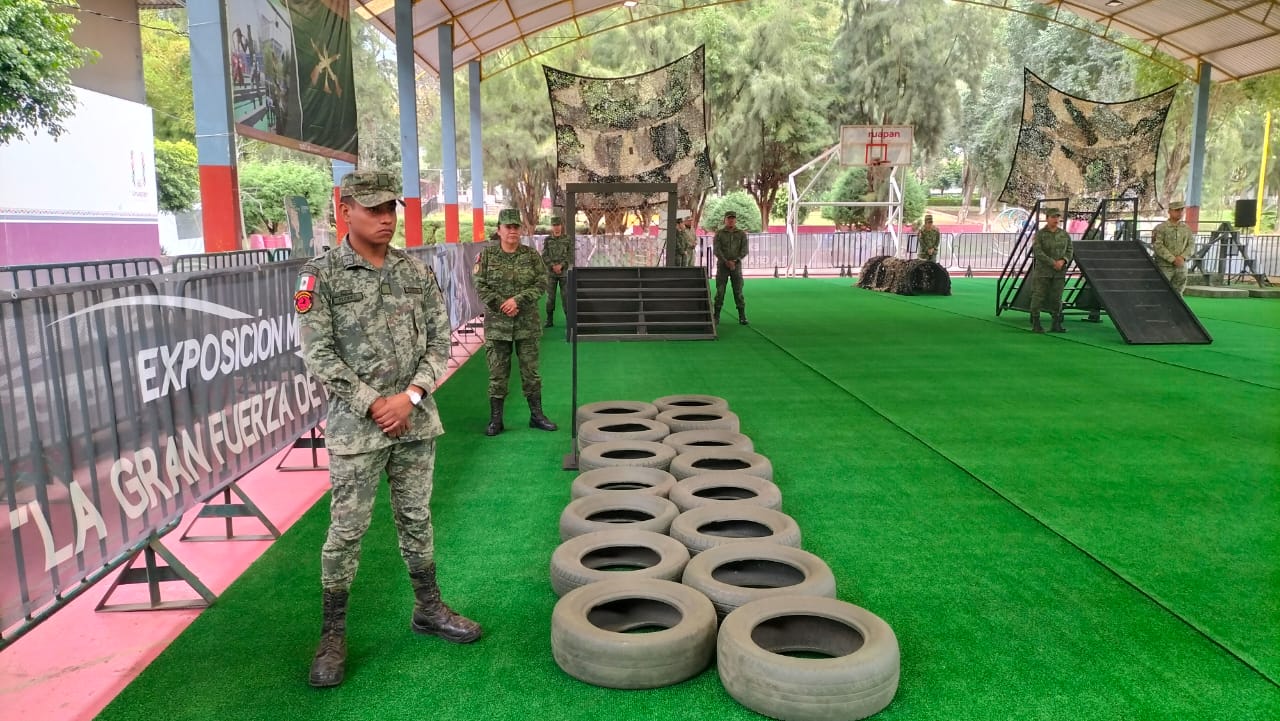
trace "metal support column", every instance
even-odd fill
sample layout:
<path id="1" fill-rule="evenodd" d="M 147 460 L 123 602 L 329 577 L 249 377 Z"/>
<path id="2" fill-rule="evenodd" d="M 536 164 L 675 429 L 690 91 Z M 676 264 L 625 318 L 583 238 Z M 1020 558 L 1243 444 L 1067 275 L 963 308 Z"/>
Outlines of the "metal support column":
<path id="1" fill-rule="evenodd" d="M 189 33 L 196 146 L 197 146 L 205 251 L 210 252 L 239 251 L 242 237 L 232 106 L 226 8 L 223 0 L 188 0 Z"/>
<path id="2" fill-rule="evenodd" d="M 1203 185 L 1203 178 L 1211 83 L 1212 65 L 1202 61 L 1198 65 L 1199 81 L 1193 117 L 1192 140 L 1190 167 L 1186 196 L 1185 221 L 1194 233 L 1198 230 L 1198 226 Z"/>
<path id="3" fill-rule="evenodd" d="M 470 150 L 472 187 L 471 196 L 473 228 L 472 240 L 478 242 L 485 241 L 484 216 L 483 149 L 482 140 L 481 97 L 480 93 L 481 81 L 481 62 L 472 60 L 468 65 L 469 77 L 470 124 Z"/>
<path id="4" fill-rule="evenodd" d="M 442 178 L 444 201 L 446 242 L 455 243 L 459 241 L 459 214 L 457 184 L 457 161 L 455 115 L 455 95 L 453 45 L 453 25 L 447 23 L 438 26 L 438 60 L 441 102 L 442 163 L 443 169 Z"/>
<path id="5" fill-rule="evenodd" d="M 413 0 L 395 0 L 395 37 L 397 60 L 397 77 L 401 148 L 402 180 L 405 219 L 404 230 L 406 247 L 414 247 L 423 245 L 422 208 L 417 121 L 416 84 L 413 39 Z"/>

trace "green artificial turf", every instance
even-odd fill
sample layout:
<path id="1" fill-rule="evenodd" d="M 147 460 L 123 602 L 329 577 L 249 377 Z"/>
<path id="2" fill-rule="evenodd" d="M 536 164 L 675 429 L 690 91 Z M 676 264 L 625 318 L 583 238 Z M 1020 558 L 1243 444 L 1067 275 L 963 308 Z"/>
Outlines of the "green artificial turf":
<path id="1" fill-rule="evenodd" d="M 1013 323 L 979 318 L 980 282 L 957 282 L 958 296 L 924 302 L 852 289 L 847 282 L 808 279 L 749 281 L 752 327 L 725 325 L 716 342 L 586 343 L 579 346 L 579 403 L 700 392 L 726 397 L 759 451 L 771 458 L 786 510 L 801 524 L 805 548 L 825 559 L 836 574 L 840 597 L 877 613 L 894 628 L 902 650 L 899 696 L 876 718 L 933 720 L 1050 719 L 1267 719 L 1280 717 L 1280 691 L 1267 676 L 1280 646 L 1263 644 L 1276 631 L 1276 498 L 1260 479 L 1277 477 L 1275 391 L 1188 366 L 1196 356 L 1158 362 L 1080 336 L 1034 337 Z M 318 551 L 328 520 L 327 503 L 318 503 L 102 713 L 103 719 L 759 719 L 724 693 L 713 667 L 690 681 L 661 690 L 621 691 L 591 687 L 562 674 L 550 656 L 548 564 L 573 475 L 559 468 L 570 445 L 569 350 L 556 336 L 543 340 L 544 406 L 563 429 L 553 435 L 529 429 L 521 400 L 507 406 L 507 433 L 487 439 L 484 359 L 471 360 L 437 393 L 448 432 L 440 441 L 434 507 L 440 573 L 447 601 L 485 625 L 486 636 L 474 646 L 457 647 L 409 632 L 410 592 L 383 494 L 352 595 L 347 682 L 340 688 L 317 692 L 305 684 L 319 625 Z M 1257 429 L 1240 427 L 1238 406 L 1262 393 Z M 1234 423 L 1228 432 L 1200 433 L 1231 406 Z"/>

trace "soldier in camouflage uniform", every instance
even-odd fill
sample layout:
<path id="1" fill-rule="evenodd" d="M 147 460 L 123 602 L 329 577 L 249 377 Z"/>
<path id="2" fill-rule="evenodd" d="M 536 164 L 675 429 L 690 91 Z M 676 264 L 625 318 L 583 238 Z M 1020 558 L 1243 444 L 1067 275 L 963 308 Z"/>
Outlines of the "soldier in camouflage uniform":
<path id="1" fill-rule="evenodd" d="M 310 683 L 317 687 L 337 686 L 343 681 L 346 652 L 345 629 L 349 590 L 357 570 L 361 539 L 368 528 L 381 475 L 387 473 L 399 543 L 415 595 L 412 630 L 465 644 L 480 638 L 481 627 L 444 605 L 436 580 L 430 510 L 436 438 L 444 432 L 432 393 L 445 370 L 450 344 L 450 326 L 443 298 L 431 269 L 389 244 L 396 229 L 400 184 L 396 176 L 376 171 L 349 174 L 341 183 L 339 210 L 350 231 L 339 247 L 309 261 L 300 272 L 294 299 L 300 327 L 303 359 L 309 372 L 325 386 L 329 403 L 326 433 L 332 491 L 330 527 L 322 551 L 323 624 L 321 641 L 310 670 Z"/>
<path id="2" fill-rule="evenodd" d="M 687 210 L 678 211 L 684 214 L 684 230 L 681 231 L 685 241 L 684 266 L 689 267 L 696 265 L 698 241 L 691 211 Z"/>
<path id="3" fill-rule="evenodd" d="M 675 227 L 670 231 L 663 231 L 660 238 L 665 250 L 666 263 L 667 267 L 686 267 L 690 265 L 688 254 L 688 239 L 686 225 L 687 219 L 691 213 L 687 210 L 682 209 L 677 210 Z"/>
<path id="4" fill-rule="evenodd" d="M 940 244 L 940 232 L 933 224 L 933 215 L 926 215 L 924 219 L 925 223 L 923 228 L 919 231 L 918 238 L 919 243 L 918 260 L 937 262 L 938 253 Z"/>
<path id="5" fill-rule="evenodd" d="M 1169 281 L 1174 290 L 1181 296 L 1187 284 L 1186 260 L 1194 250 L 1194 238 L 1188 226 L 1181 221 L 1184 207 L 1183 203 L 1178 202 L 1169 204 L 1169 220 L 1156 226 L 1152 233 L 1152 241 L 1154 261 L 1160 271 Z"/>
<path id="6" fill-rule="evenodd" d="M 523 390 L 530 409 L 530 427 L 550 431 L 558 429 L 544 414 L 541 405 L 541 381 L 539 373 L 539 344 L 542 328 L 536 303 L 544 291 L 549 276 L 546 266 L 536 250 L 520 243 L 520 217 L 517 209 L 503 209 L 499 216 L 500 244 L 487 247 L 480 254 L 473 269 L 474 284 L 480 299 L 485 304 L 484 343 L 489 370 L 490 419 L 485 434 L 493 437 L 503 431 L 503 407 L 508 390 L 512 352 L 518 356 Z"/>
<path id="7" fill-rule="evenodd" d="M 1046 301 L 1051 303 L 1052 326 L 1050 332 L 1065 333 L 1061 303 L 1067 268 L 1073 256 L 1072 240 L 1066 230 L 1059 227 L 1060 211 L 1051 208 L 1046 215 L 1046 226 L 1038 230 L 1033 240 L 1032 252 L 1034 259 L 1031 274 L 1032 290 L 1030 304 L 1032 330 L 1037 333 L 1045 332 L 1041 324 L 1040 313 Z"/>
<path id="8" fill-rule="evenodd" d="M 724 214 L 724 227 L 716 231 L 713 241 L 713 250 L 717 260 L 716 283 L 716 293 L 714 303 L 714 319 L 718 326 L 727 285 L 732 283 L 733 293 L 740 324 L 748 325 L 745 309 L 741 263 L 748 253 L 748 239 L 744 231 L 736 227 L 736 212 L 730 211 Z"/>
<path id="9" fill-rule="evenodd" d="M 575 256 L 573 241 L 564 232 L 563 220 L 558 216 L 551 216 L 552 233 L 545 239 L 541 257 L 549 272 L 547 289 L 546 320 L 545 327 L 553 327 L 557 296 L 557 289 L 567 297 L 566 285 L 568 270 L 573 267 Z"/>

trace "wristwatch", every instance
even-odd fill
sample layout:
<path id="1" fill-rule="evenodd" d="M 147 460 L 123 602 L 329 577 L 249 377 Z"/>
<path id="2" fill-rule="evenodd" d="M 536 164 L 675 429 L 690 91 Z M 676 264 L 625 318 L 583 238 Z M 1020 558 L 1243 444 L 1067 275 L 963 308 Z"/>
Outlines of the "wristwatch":
<path id="1" fill-rule="evenodd" d="M 422 396 L 414 390 L 410 389 L 405 391 L 411 401 L 412 405 L 417 406 L 422 401 Z"/>

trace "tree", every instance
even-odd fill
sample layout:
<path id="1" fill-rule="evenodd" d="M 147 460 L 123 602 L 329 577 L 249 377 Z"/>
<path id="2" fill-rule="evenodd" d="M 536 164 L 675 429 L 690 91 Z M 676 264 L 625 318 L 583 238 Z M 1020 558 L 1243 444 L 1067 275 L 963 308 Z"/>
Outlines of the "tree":
<path id="1" fill-rule="evenodd" d="M 489 176 L 496 179 L 511 195 L 513 204 L 520 212 L 524 228 L 534 228 L 541 212 L 541 202 L 555 178 L 554 130 L 550 111 L 545 101 L 537 111 L 530 108 L 530 98 L 546 98 L 546 85 L 540 64 L 524 63 L 481 83 L 484 130 L 484 166 Z M 554 66 L 563 53 L 552 53 L 546 62 Z"/>
<path id="2" fill-rule="evenodd" d="M 194 140 L 195 127 L 189 38 L 186 31 L 187 22 L 185 9 L 145 12 L 140 30 L 142 46 L 144 79 L 148 104 L 154 112 L 154 134 L 158 140 Z"/>
<path id="3" fill-rule="evenodd" d="M 707 230 L 715 230 L 723 227 L 725 214 L 730 211 L 735 211 L 737 218 L 737 226 L 747 232 L 760 232 L 763 228 L 759 209 L 754 198 L 744 190 L 738 190 L 725 196 L 709 200 L 705 206 L 700 221 L 700 227 Z"/>
<path id="4" fill-rule="evenodd" d="M 827 193 L 824 199 L 830 202 L 869 202 L 874 200 L 874 195 L 870 190 L 867 179 L 867 167 L 852 167 L 841 174 L 833 186 Z M 867 229 L 870 224 L 869 208 L 863 207 L 833 206 L 822 206 L 821 213 L 822 217 L 833 221 L 838 228 Z"/>
<path id="5" fill-rule="evenodd" d="M 155 172 L 159 210 L 178 212 L 190 210 L 199 198 L 199 179 L 197 149 L 191 142 L 184 140 L 156 140 L 155 145 Z"/>
<path id="6" fill-rule="evenodd" d="M 64 132 L 63 123 L 75 114 L 76 101 L 69 72 L 95 56 L 93 52 L 76 46 L 70 38 L 77 19 L 68 13 L 57 11 L 41 0 L 6 0 L 0 7 L 0 144 L 22 139 L 27 133 L 42 130 L 56 138 Z M 74 0 L 65 1 L 74 8 Z"/>
<path id="7" fill-rule="evenodd" d="M 285 227 L 284 199 L 288 196 L 304 196 L 311 209 L 328 207 L 331 191 L 331 179 L 324 171 L 308 165 L 278 161 L 269 163 L 247 162 L 241 165 L 239 172 L 241 204 L 246 227 L 252 232 L 260 232 L 273 235 L 279 234 Z"/>
<path id="8" fill-rule="evenodd" d="M 730 17 L 730 30 L 717 38 L 727 46 L 717 48 L 715 64 L 708 62 L 709 100 L 713 110 L 712 147 L 724 179 L 747 190 L 756 204 L 759 216 L 767 218 L 790 173 L 831 145 L 837 136 L 823 111 L 829 102 L 828 61 L 832 38 L 832 4 L 803 0 L 786 2 L 787 22 L 775 22 L 784 12 L 783 0 L 761 0 Z"/>

